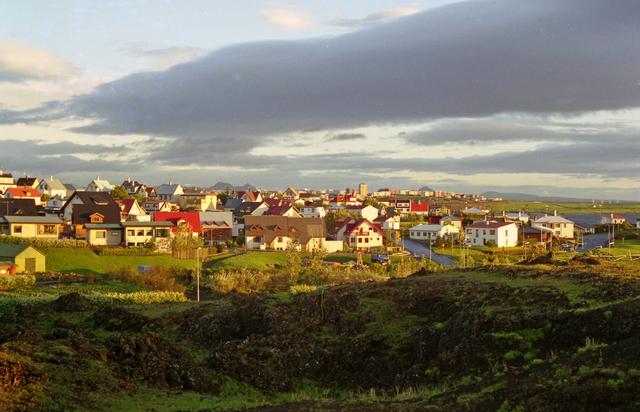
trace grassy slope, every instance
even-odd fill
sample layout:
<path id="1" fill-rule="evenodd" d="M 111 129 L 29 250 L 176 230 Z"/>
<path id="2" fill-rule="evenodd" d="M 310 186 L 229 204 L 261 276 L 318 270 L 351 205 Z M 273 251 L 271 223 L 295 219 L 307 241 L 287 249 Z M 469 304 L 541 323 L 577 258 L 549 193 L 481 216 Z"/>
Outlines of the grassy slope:
<path id="1" fill-rule="evenodd" d="M 88 249 L 54 248 L 42 249 L 47 257 L 47 270 L 58 272 L 72 272 L 86 274 L 103 274 L 107 273 L 111 270 L 127 266 L 135 269 L 139 265 L 144 265 L 172 267 L 194 268 L 195 262 L 192 260 L 182 260 L 167 256 L 162 255 L 154 256 L 99 256 Z"/>
<path id="2" fill-rule="evenodd" d="M 241 269 L 243 268 L 259 270 L 267 270 L 274 267 L 286 265 L 287 259 L 286 253 L 282 252 L 248 252 L 248 253 L 232 256 L 234 255 L 224 255 L 213 259 L 205 263 L 205 267 L 217 269 Z"/>
<path id="3" fill-rule="evenodd" d="M 594 208 L 592 203 L 562 203 L 542 202 L 520 201 L 504 201 L 500 202 L 492 202 L 484 204 L 484 207 L 494 212 L 523 210 L 529 212 L 542 212 L 555 210 L 559 213 L 640 213 L 640 203 L 601 204 Z"/>

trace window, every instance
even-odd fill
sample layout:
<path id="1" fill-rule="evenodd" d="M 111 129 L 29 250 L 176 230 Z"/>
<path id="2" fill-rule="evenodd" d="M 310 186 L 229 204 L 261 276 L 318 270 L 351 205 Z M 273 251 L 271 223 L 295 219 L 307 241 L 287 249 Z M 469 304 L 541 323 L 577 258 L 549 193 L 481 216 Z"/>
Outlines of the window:
<path id="1" fill-rule="evenodd" d="M 144 230 L 138 230 L 136 236 L 144 236 Z"/>
<path id="2" fill-rule="evenodd" d="M 98 239 L 102 239 L 106 238 L 106 231 L 102 230 L 95 232 L 95 238 Z"/>
<path id="3" fill-rule="evenodd" d="M 352 243 L 356 243 L 356 237 L 351 237 L 351 238 L 350 242 Z"/>
<path id="4" fill-rule="evenodd" d="M 278 237 L 277 240 L 278 243 L 282 243 L 283 242 L 283 238 L 282 237 Z"/>
<path id="5" fill-rule="evenodd" d="M 23 229 L 21 225 L 18 225 L 14 226 L 14 233 L 21 233 L 23 232 L 22 228 Z"/>
<path id="6" fill-rule="evenodd" d="M 369 238 L 365 238 L 364 241 L 365 243 L 369 243 Z"/>
<path id="7" fill-rule="evenodd" d="M 150 229 L 146 231 L 146 236 L 150 236 L 148 237 L 152 236 L 152 230 Z"/>
<path id="8" fill-rule="evenodd" d="M 127 236 L 134 236 L 135 231 L 133 230 L 127 230 Z"/>
<path id="9" fill-rule="evenodd" d="M 495 235 L 496 233 L 497 232 L 493 229 L 491 230 L 490 231 L 490 235 Z"/>
<path id="10" fill-rule="evenodd" d="M 43 228 L 43 233 L 46 234 L 56 234 L 56 226 L 54 225 L 44 225 Z"/>

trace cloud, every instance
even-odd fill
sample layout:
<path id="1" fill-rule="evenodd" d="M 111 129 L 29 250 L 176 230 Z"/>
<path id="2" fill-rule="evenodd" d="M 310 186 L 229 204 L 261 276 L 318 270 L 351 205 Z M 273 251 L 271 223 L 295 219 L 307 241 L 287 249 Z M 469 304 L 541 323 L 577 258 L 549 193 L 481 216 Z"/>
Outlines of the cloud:
<path id="1" fill-rule="evenodd" d="M 59 78 L 67 76 L 77 71 L 70 63 L 50 52 L 43 49 L 37 48 L 14 42 L 4 41 L 0 41 L 0 81 L 17 82 L 32 79 L 38 79 Z"/>
<path id="2" fill-rule="evenodd" d="M 360 19 L 352 19 L 346 18 L 333 20 L 329 22 L 329 25 L 349 29 L 353 29 L 362 27 L 400 17 L 407 16 L 418 13 L 423 9 L 420 7 L 399 7 L 370 14 Z"/>
<path id="3" fill-rule="evenodd" d="M 299 10 L 291 9 L 276 8 L 259 12 L 259 16 L 266 21 L 289 31 L 298 31 L 307 29 L 313 25 L 313 19 L 311 15 L 305 12 Z"/>
<path id="4" fill-rule="evenodd" d="M 121 49 L 128 54 L 134 56 L 147 59 L 151 62 L 151 69 L 156 70 L 162 70 L 178 64 L 190 61 L 201 56 L 205 53 L 204 49 L 197 47 L 180 47 L 178 46 L 162 48 L 147 48 L 143 43 L 137 42 L 133 42 L 125 45 Z"/>
<path id="5" fill-rule="evenodd" d="M 361 133 L 339 133 L 341 134 L 330 135 L 328 139 L 326 140 L 331 141 L 347 141 L 365 139 L 366 137 L 367 136 Z"/>

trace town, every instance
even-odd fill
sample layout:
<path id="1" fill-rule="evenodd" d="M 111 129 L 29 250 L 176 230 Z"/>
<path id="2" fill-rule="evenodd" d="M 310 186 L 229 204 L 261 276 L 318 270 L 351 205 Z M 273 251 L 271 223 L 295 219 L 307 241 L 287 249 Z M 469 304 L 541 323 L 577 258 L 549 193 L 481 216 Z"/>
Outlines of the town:
<path id="1" fill-rule="evenodd" d="M 171 182 L 153 187 L 128 177 L 117 186 L 98 176 L 79 189 L 54 177 L 15 177 L 10 172 L 0 172 L 0 239 L 18 238 L 45 241 L 80 241 L 92 248 L 133 248 L 144 254 L 169 254 L 193 257 L 193 250 L 204 248 L 203 257 L 220 250 L 249 251 L 287 251 L 335 253 L 348 252 L 370 255 L 373 262 L 387 264 L 391 255 L 410 255 L 450 265 L 454 263 L 447 248 L 509 251 L 524 258 L 554 250 L 585 250 L 585 237 L 594 233 L 594 225 L 581 225 L 554 212 L 529 213 L 525 210 L 498 210 L 503 199 L 488 199 L 483 196 L 434 191 L 429 188 L 400 190 L 385 188 L 370 192 L 366 183 L 360 183 L 355 189 L 333 190 L 304 190 L 291 187 L 278 191 L 258 190 L 252 186 L 235 187 L 221 182 L 206 189 Z M 7 251 L 1 255 L 0 273 L 43 272 L 46 266 L 38 252 L 21 259 Z M 615 229 L 628 223 L 620 213 L 603 213 L 596 224 L 608 228 L 606 240 L 590 247 L 611 247 L 615 242 Z M 474 205 L 493 204 L 494 212 Z M 463 250 L 463 265 L 469 263 Z M 640 230 L 640 218 L 633 224 Z"/>

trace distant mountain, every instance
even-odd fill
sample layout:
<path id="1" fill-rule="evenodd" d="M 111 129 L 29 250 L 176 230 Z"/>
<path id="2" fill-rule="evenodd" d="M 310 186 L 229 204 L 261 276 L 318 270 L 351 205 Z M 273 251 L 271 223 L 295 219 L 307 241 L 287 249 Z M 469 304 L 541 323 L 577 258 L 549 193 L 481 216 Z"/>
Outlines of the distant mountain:
<path id="1" fill-rule="evenodd" d="M 210 190 L 217 191 L 231 191 L 235 190 L 244 191 L 254 191 L 257 189 L 252 185 L 248 183 L 241 186 L 235 186 L 230 183 L 226 182 L 218 182 L 209 188 Z"/>
<path id="2" fill-rule="evenodd" d="M 424 186 L 420 188 L 419 191 L 428 192 L 432 192 L 435 190 L 433 189 L 428 186 Z"/>
<path id="3" fill-rule="evenodd" d="M 220 182 L 220 181 L 211 187 L 210 186 L 210 190 L 219 191 L 233 190 L 234 188 L 235 187 L 231 184 L 226 182 Z"/>
<path id="4" fill-rule="evenodd" d="M 592 199 L 579 198 L 575 198 L 555 196 L 543 196 L 530 194 L 518 193 L 499 192 L 493 191 L 483 192 L 482 195 L 488 198 L 501 198 L 505 200 L 518 200 L 522 201 L 543 202 L 559 202 L 578 203 L 591 202 Z"/>

